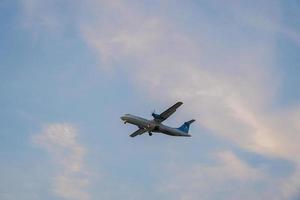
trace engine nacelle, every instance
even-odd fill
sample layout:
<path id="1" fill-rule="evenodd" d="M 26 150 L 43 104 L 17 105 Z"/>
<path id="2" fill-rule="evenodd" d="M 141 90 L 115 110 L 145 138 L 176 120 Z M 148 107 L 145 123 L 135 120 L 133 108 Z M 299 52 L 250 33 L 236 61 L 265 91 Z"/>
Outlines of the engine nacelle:
<path id="1" fill-rule="evenodd" d="M 161 120 L 166 120 L 158 114 L 157 114 L 153 112 L 152 115 L 154 119 Z"/>

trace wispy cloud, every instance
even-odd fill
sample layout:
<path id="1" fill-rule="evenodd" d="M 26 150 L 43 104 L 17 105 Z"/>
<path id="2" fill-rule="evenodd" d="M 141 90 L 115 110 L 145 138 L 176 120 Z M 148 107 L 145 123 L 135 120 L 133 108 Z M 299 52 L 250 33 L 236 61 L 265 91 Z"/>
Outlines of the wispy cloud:
<path id="1" fill-rule="evenodd" d="M 90 195 L 86 190 L 89 183 L 88 174 L 85 168 L 84 158 L 86 150 L 78 141 L 77 135 L 77 131 L 72 124 L 57 124 L 50 124 L 44 127 L 42 131 L 38 134 L 33 137 L 33 141 L 47 151 L 53 159 L 54 164 L 57 168 L 57 173 L 53 179 L 53 184 L 52 189 L 54 193 L 60 197 L 67 199 L 86 200 L 90 199 Z"/>
<path id="2" fill-rule="evenodd" d="M 162 184 L 166 187 L 161 187 L 159 191 L 163 194 L 171 199 L 178 199 L 191 200 L 199 198 L 204 200 L 213 199 L 241 199 L 239 198 L 248 199 L 265 199 L 271 194 L 265 191 L 271 188 L 265 186 L 269 184 L 263 182 L 266 178 L 263 172 L 259 169 L 254 169 L 245 162 L 240 159 L 231 151 L 222 151 L 224 152 L 219 152 L 214 155 L 217 163 L 210 165 L 205 165 L 201 164 L 195 165 L 177 166 L 175 163 L 167 167 L 167 173 L 169 177 L 165 179 Z M 263 190 L 261 192 L 255 188 L 258 183 Z M 276 193 L 275 187 L 272 192 Z"/>
<path id="3" fill-rule="evenodd" d="M 293 153 L 300 151 L 294 141 L 299 141 L 297 123 L 292 123 L 293 115 L 283 115 L 283 111 L 270 112 L 270 104 L 276 100 L 277 86 L 280 82 L 276 75 L 273 63 L 276 53 L 274 46 L 275 37 L 273 31 L 274 24 L 280 23 L 275 20 L 280 18 L 276 4 L 272 7 L 268 6 L 269 13 L 262 13 L 254 8 L 250 9 L 242 3 L 238 13 L 232 11 L 231 5 L 222 4 L 214 8 L 219 12 L 228 11 L 227 20 L 220 18 L 211 19 L 203 13 L 198 19 L 196 27 L 191 29 L 197 34 L 192 34 L 182 28 L 192 28 L 190 27 L 180 27 L 178 23 L 163 13 L 157 12 L 153 15 L 146 15 L 146 7 L 138 3 L 133 6 L 129 4 L 119 2 L 116 8 L 114 3 L 104 2 L 92 5 L 104 9 L 107 14 L 92 22 L 86 21 L 81 27 L 87 43 L 98 52 L 101 60 L 107 65 L 116 62 L 122 62 L 131 72 L 132 78 L 137 81 L 139 86 L 154 98 L 158 96 L 173 101 L 180 99 L 184 101 L 202 126 L 231 141 L 241 148 L 267 156 L 284 158 L 294 162 L 298 167 L 292 178 L 288 177 L 281 183 L 269 181 L 267 177 L 262 177 L 271 187 L 281 190 L 280 195 L 276 194 L 272 197 L 287 198 L 295 194 L 297 187 L 299 190 L 299 183 L 294 177 L 298 177 L 300 164 L 300 159 Z M 232 155 L 219 158 L 224 161 L 221 170 L 230 175 L 214 181 L 224 184 L 238 173 L 238 169 L 244 172 L 245 182 L 253 175 L 251 167 L 246 165 Z M 213 167 L 203 172 L 208 177 L 218 170 Z M 272 195 L 273 191 L 267 191 L 260 193 L 261 197 Z M 236 23 L 221 24 L 231 19 Z M 195 195 L 185 199 L 196 199 L 198 195 Z M 250 189 L 244 186 L 245 194 Z M 197 185 L 196 181 L 191 181 L 192 185 Z M 110 17 L 114 17 L 114 21 L 109 21 Z M 228 159 L 235 162 L 230 165 Z M 246 11 L 246 17 L 237 18 L 243 16 Z M 227 172 L 230 167 L 233 171 Z M 277 183 L 283 187 L 278 188 Z M 253 186 L 252 191 L 257 191 Z M 281 124 L 277 123 L 280 118 Z M 271 28 L 266 28 L 269 24 Z"/>
<path id="4" fill-rule="evenodd" d="M 220 165 L 201 168 L 194 173 L 201 173 L 201 178 L 212 179 L 214 184 L 226 187 L 226 183 L 232 176 L 240 181 L 252 180 L 266 182 L 272 188 L 276 188 L 279 192 L 275 194 L 269 190 L 259 193 L 263 197 L 287 199 L 296 194 L 300 187 L 300 160 L 296 153 L 300 151 L 299 142 L 299 107 L 285 109 L 279 108 L 272 110 L 271 104 L 276 101 L 276 96 L 279 92 L 280 81 L 274 68 L 274 61 L 276 57 L 275 36 L 278 32 L 286 32 L 280 25 L 280 9 L 278 4 L 268 4 L 253 3 L 254 7 L 250 7 L 239 0 L 229 3 L 213 3 L 205 4 L 214 14 L 213 18 L 204 7 L 198 6 L 200 16 L 187 14 L 191 10 L 182 10 L 181 5 L 173 6 L 174 12 L 169 12 L 171 1 L 164 1 L 158 5 L 159 9 L 154 9 L 139 1 L 90 1 L 77 10 L 81 18 L 76 18 L 74 23 L 82 35 L 87 44 L 98 54 L 103 66 L 112 67 L 120 63 L 130 71 L 131 78 L 136 81 L 139 88 L 155 100 L 158 96 L 163 101 L 175 101 L 179 99 L 186 103 L 188 111 L 192 113 L 202 126 L 212 131 L 215 135 L 225 138 L 233 143 L 238 147 L 264 156 L 284 158 L 293 162 L 297 166 L 293 176 L 288 176 L 277 182 L 252 168 L 232 153 L 223 153 L 219 154 Z M 181 178 L 196 185 L 200 183 L 200 178 L 194 180 L 191 174 L 183 174 Z M 190 194 L 195 196 L 183 197 L 181 199 L 198 199 L 197 192 L 198 187 L 190 187 Z M 219 170 L 229 175 L 220 179 L 213 176 Z M 182 13 L 185 18 L 178 22 L 176 12 Z M 194 23 L 191 25 L 182 25 L 190 20 Z M 251 187 L 251 191 L 258 191 L 256 187 Z M 250 188 L 242 188 L 247 193 Z M 217 192 L 216 190 L 207 192 Z"/>

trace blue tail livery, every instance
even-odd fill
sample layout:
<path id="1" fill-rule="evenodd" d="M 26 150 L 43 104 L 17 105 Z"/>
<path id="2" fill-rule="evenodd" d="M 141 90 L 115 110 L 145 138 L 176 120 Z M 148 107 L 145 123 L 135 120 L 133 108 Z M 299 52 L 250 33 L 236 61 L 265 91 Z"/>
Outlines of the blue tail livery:
<path id="1" fill-rule="evenodd" d="M 184 123 L 181 127 L 180 127 L 177 129 L 184 132 L 187 133 L 189 132 L 190 123 L 191 125 L 195 120 L 194 119 L 189 121 L 188 121 Z"/>

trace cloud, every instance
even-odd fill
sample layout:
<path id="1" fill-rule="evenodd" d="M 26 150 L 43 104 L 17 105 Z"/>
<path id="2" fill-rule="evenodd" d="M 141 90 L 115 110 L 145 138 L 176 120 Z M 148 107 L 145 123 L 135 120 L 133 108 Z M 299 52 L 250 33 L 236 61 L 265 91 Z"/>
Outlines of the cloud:
<path id="1" fill-rule="evenodd" d="M 107 65 L 113 62 L 121 62 L 135 73 L 131 73 L 132 78 L 136 80 L 139 86 L 151 94 L 173 100 L 182 99 L 190 105 L 196 105 L 192 108 L 201 123 L 218 134 L 223 134 L 233 139 L 237 137 L 242 146 L 255 149 L 258 145 L 244 144 L 242 140 L 249 141 L 250 134 L 239 134 L 243 132 L 252 133 L 254 129 L 260 129 L 265 125 L 253 120 L 259 109 L 265 105 L 268 100 L 274 96 L 275 90 L 264 84 L 270 81 L 276 85 L 276 77 L 268 77 L 272 74 L 271 62 L 274 57 L 273 43 L 269 40 L 265 41 L 255 36 L 241 36 L 240 29 L 231 34 L 241 38 L 238 44 L 228 46 L 227 41 L 221 40 L 219 44 L 213 41 L 222 34 L 212 31 L 216 21 L 201 19 L 198 26 L 210 29 L 208 30 L 193 30 L 200 35 L 191 35 L 180 27 L 172 20 L 160 13 L 149 16 L 145 14 L 143 6 L 139 4 L 132 6 L 125 3 L 118 2 L 117 7 L 112 3 L 105 2 L 94 5 L 106 11 L 107 15 L 100 18 L 95 22 L 85 22 L 81 29 L 88 44 L 98 52 L 101 60 Z M 116 19 L 112 23 L 108 19 L 114 15 Z M 270 144 L 259 144 L 266 147 L 271 149 Z M 225 34 L 228 28 L 223 26 Z M 269 153 L 264 149 L 263 153 Z M 227 44 L 228 48 L 222 46 Z"/>
<path id="2" fill-rule="evenodd" d="M 266 197 L 287 199 L 297 194 L 300 188 L 300 160 L 296 153 L 300 151 L 299 142 L 299 106 L 285 109 L 271 107 L 279 93 L 280 80 L 276 73 L 274 66 L 276 55 L 276 32 L 286 32 L 281 26 L 280 20 L 281 15 L 278 3 L 270 4 L 252 3 L 253 7 L 240 1 L 236 1 L 229 3 L 212 3 L 196 5 L 197 9 L 187 8 L 183 2 L 176 6 L 169 1 L 156 2 L 156 6 L 150 7 L 146 2 L 138 1 L 117 1 L 89 1 L 83 6 L 79 3 L 76 11 L 79 17 L 74 18 L 74 23 L 85 41 L 97 54 L 103 68 L 115 68 L 118 72 L 118 65 L 126 68 L 131 79 L 135 81 L 138 88 L 154 99 L 159 96 L 161 101 L 173 102 L 179 99 L 186 103 L 188 112 L 193 114 L 201 126 L 209 130 L 217 136 L 224 138 L 233 143 L 239 148 L 268 157 L 287 159 L 297 165 L 294 174 L 286 177 L 282 180 L 275 180 L 263 174 L 265 172 L 254 169 L 238 158 L 231 152 L 221 153 L 218 157 L 220 164 L 213 166 L 201 167 L 197 166 L 191 167 L 199 178 L 194 179 L 193 174 L 185 173 L 180 177 L 183 181 L 196 186 L 188 188 L 190 196 L 184 198 L 185 192 L 180 199 L 198 199 L 197 184 L 204 184 L 203 179 L 212 178 L 212 185 L 221 186 L 211 190 L 205 186 L 203 192 L 209 192 L 213 195 L 226 186 L 227 181 L 232 178 L 239 183 L 249 181 L 254 184 L 250 187 L 251 195 L 260 190 L 253 185 L 263 182 L 270 188 L 278 189 L 278 193 L 273 193 L 274 189 L 259 192 L 260 198 Z M 249 189 L 246 183 L 240 194 L 248 194 Z M 219 171 L 227 175 L 220 178 L 214 175 Z M 195 14 L 190 14 L 192 9 Z M 172 187 L 167 184 L 166 188 Z"/>
<path id="3" fill-rule="evenodd" d="M 276 56 L 275 45 L 275 32 L 279 27 L 273 28 L 279 22 L 280 16 L 279 9 L 277 5 L 267 7 L 270 12 L 264 12 L 264 8 L 257 11 L 256 6 L 249 8 L 241 3 L 238 13 L 232 11 L 231 4 L 227 5 L 222 3 L 216 7 L 217 13 L 228 12 L 224 20 L 218 17 L 210 18 L 205 14 L 205 10 L 200 8 L 203 13 L 194 24 L 197 28 L 182 26 L 166 14 L 169 10 L 164 7 L 163 12 L 153 11 L 153 15 L 146 15 L 146 7 L 138 3 L 134 5 L 118 2 L 117 6 L 107 1 L 93 4 L 93 6 L 105 11 L 106 15 L 100 17 L 92 22 L 88 21 L 81 25 L 81 29 L 88 44 L 98 52 L 103 65 L 115 66 L 115 63 L 121 63 L 126 66 L 131 73 L 132 79 L 136 81 L 139 88 L 154 98 L 158 96 L 164 101 L 170 101 L 183 100 L 189 108 L 201 125 L 216 134 L 234 143 L 240 148 L 266 156 L 287 159 L 295 163 L 297 169 L 293 175 L 280 182 L 273 180 L 268 182 L 269 177 L 262 177 L 270 186 L 279 190 L 279 194 L 272 194 L 274 190 L 258 193 L 263 197 L 270 195 L 274 198 L 280 197 L 286 199 L 296 194 L 300 187 L 298 179 L 300 160 L 295 153 L 300 151 L 299 147 L 295 144 L 299 142 L 297 123 L 289 113 L 291 111 L 272 110 L 270 104 L 275 101 L 278 94 L 279 79 L 274 68 L 274 61 Z M 214 181 L 223 186 L 240 170 L 244 172 L 241 181 L 247 182 L 254 172 L 247 166 L 232 155 L 230 156 L 221 157 L 222 168 L 210 167 L 202 173 L 209 177 L 219 170 L 229 175 Z M 195 195 L 186 199 L 197 199 L 197 195 Z M 232 20 L 236 23 L 221 24 Z M 192 185 L 198 184 L 193 181 L 189 188 L 193 189 Z M 242 190 L 249 191 L 248 187 L 243 187 Z M 192 174 L 186 178 L 193 179 Z M 238 18 L 245 13 L 246 17 Z M 228 160 L 234 161 L 231 166 Z M 250 187 L 257 192 L 258 188 Z M 236 170 L 228 171 L 229 167 Z M 203 179 L 197 179 L 200 183 Z M 277 187 L 278 183 L 283 187 Z M 110 20 L 113 16 L 114 22 Z"/>
<path id="4" fill-rule="evenodd" d="M 85 168 L 84 159 L 85 154 L 86 150 L 78 141 L 78 133 L 74 126 L 70 124 L 63 123 L 63 124 L 58 123 L 56 124 L 50 124 L 44 127 L 42 131 L 38 134 L 33 137 L 33 141 L 37 144 L 44 149 L 53 157 L 54 163 L 57 167 L 57 173 L 53 179 L 53 183 L 52 190 L 56 195 L 65 199 L 80 200 L 86 200 L 90 199 L 90 195 L 86 190 L 89 183 L 88 174 Z"/>
<path id="5" fill-rule="evenodd" d="M 274 194 L 273 199 L 280 199 L 280 197 L 274 195 L 278 193 L 275 188 L 271 188 L 271 190 L 267 192 L 269 184 L 262 170 L 258 169 L 254 169 L 236 156 L 233 152 L 229 151 L 215 153 L 216 164 L 210 165 L 202 165 L 204 164 L 182 166 L 178 167 L 176 164 L 168 166 L 167 169 L 169 177 L 163 181 L 162 185 L 166 185 L 160 189 L 160 192 L 170 199 L 177 199 L 188 200 L 200 198 L 205 200 L 212 199 L 254 199 L 264 199 L 270 197 L 270 191 Z M 261 189 L 258 189 L 258 184 Z"/>

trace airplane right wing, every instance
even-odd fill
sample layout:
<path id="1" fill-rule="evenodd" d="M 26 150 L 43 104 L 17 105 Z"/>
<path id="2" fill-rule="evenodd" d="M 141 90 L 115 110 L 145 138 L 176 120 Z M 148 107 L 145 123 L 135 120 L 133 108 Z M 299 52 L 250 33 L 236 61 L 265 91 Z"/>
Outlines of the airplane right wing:
<path id="1" fill-rule="evenodd" d="M 134 137 L 138 135 L 142 135 L 143 133 L 147 132 L 147 129 L 141 128 L 139 129 L 130 135 L 130 137 Z"/>
<path id="2" fill-rule="evenodd" d="M 183 104 L 182 102 L 178 102 L 172 106 L 165 111 L 160 114 L 156 120 L 157 121 L 161 123 L 162 122 L 172 115 L 176 110 L 179 107 Z"/>

